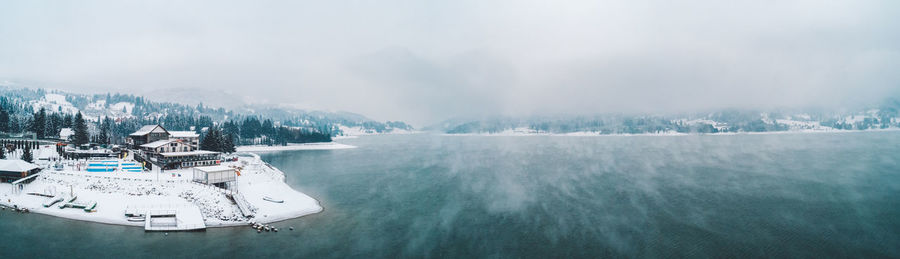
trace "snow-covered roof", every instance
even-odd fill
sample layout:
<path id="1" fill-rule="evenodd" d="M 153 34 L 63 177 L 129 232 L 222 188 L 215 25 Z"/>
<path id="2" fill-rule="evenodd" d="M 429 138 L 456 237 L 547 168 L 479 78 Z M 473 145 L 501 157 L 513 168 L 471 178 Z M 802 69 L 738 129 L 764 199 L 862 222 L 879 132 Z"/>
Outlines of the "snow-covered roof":
<path id="1" fill-rule="evenodd" d="M 169 131 L 170 137 L 175 138 L 199 138 L 199 134 L 196 133 L 192 131 Z"/>
<path id="2" fill-rule="evenodd" d="M 11 172 L 22 172 L 29 171 L 40 167 L 36 165 L 19 159 L 10 159 L 8 160 L 0 160 L 0 171 Z"/>
<path id="3" fill-rule="evenodd" d="M 58 154 L 55 149 L 50 147 L 51 146 L 46 146 L 44 147 L 39 149 L 34 153 L 36 153 L 35 157 L 40 160 L 48 160 L 53 157 L 57 157 L 59 155 Z"/>
<path id="4" fill-rule="evenodd" d="M 219 152 L 210 151 L 204 150 L 194 150 L 196 151 L 178 152 L 170 152 L 160 153 L 161 156 L 167 157 L 182 156 L 201 155 L 215 154 L 219 154 Z"/>
<path id="5" fill-rule="evenodd" d="M 141 145 L 140 146 L 140 147 L 151 148 L 157 148 L 164 145 L 174 141 L 174 140 L 167 139 L 165 140 L 160 140 L 145 144 Z"/>
<path id="6" fill-rule="evenodd" d="M 141 136 L 146 135 L 154 131 L 158 128 L 168 133 L 169 132 L 162 127 L 163 126 L 157 125 L 146 125 L 142 127 L 137 131 L 129 135 L 132 136 Z"/>
<path id="7" fill-rule="evenodd" d="M 219 165 L 215 165 L 217 166 L 208 166 L 194 167 L 194 169 L 208 173 L 213 172 L 230 171 L 234 171 L 234 169 L 230 167 Z"/>
<path id="8" fill-rule="evenodd" d="M 60 131 L 59 135 L 60 139 L 66 139 L 71 136 L 74 135 L 74 131 L 70 128 L 62 128 Z"/>

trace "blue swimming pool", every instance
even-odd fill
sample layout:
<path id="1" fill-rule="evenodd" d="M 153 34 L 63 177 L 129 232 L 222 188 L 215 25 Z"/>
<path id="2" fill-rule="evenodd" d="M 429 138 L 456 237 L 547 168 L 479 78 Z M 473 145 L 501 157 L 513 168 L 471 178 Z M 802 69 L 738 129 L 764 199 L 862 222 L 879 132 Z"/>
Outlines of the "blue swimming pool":
<path id="1" fill-rule="evenodd" d="M 111 172 L 115 171 L 116 168 L 114 167 L 88 167 L 86 170 L 86 171 L 91 172 Z"/>
<path id="2" fill-rule="evenodd" d="M 115 160 L 110 160 L 108 161 L 89 161 L 86 171 L 91 172 L 113 172 L 117 171 L 128 172 L 143 172 L 143 168 L 142 164 L 132 161 L 127 162 Z"/>

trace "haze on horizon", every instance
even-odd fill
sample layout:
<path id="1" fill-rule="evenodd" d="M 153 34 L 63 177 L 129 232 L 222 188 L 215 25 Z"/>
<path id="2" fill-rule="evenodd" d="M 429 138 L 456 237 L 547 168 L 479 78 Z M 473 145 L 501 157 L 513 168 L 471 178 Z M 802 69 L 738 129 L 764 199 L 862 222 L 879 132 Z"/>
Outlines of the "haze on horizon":
<path id="1" fill-rule="evenodd" d="M 352 111 L 380 120 L 405 120 L 419 126 L 454 117 L 494 115 L 567 114 L 591 114 L 617 112 L 676 112 L 723 108 L 758 108 L 845 105 L 872 102 L 900 94 L 900 19 L 900 1 L 642 1 L 328 1 L 324 2 L 238 1 L 73 1 L 4 1 L 0 7 L 0 80 L 36 82 L 43 87 L 72 91 L 110 91 L 163 97 L 157 89 L 197 94 L 218 91 L 198 101 L 214 104 L 276 104 L 308 109 Z"/>

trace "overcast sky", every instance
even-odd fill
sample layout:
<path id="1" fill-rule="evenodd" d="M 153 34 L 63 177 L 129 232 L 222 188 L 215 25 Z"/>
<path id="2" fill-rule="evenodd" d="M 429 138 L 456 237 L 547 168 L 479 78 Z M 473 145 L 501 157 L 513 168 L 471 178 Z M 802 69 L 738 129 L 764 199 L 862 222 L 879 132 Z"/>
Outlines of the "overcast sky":
<path id="1" fill-rule="evenodd" d="M 38 83 L 44 87 L 74 91 L 113 91 L 144 94 L 153 89 L 170 89 L 186 93 L 221 91 L 211 97 L 263 104 L 280 104 L 300 108 L 357 112 L 379 120 L 404 120 L 420 126 L 456 116 L 552 114 L 589 114 L 619 112 L 674 112 L 721 108 L 767 108 L 867 102 L 900 92 L 900 1 L 490 1 L 190 1 L 0 1 L 0 78 Z"/>

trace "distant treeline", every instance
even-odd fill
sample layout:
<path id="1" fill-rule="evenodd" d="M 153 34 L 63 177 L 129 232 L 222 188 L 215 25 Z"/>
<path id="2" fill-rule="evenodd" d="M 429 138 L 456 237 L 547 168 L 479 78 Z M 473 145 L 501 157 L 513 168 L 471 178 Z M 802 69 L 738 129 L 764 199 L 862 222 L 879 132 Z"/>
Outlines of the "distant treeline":
<path id="1" fill-rule="evenodd" d="M 34 132 L 41 138 L 50 138 L 58 136 L 60 129 L 73 127 L 74 113 L 62 111 L 62 106 L 54 110 L 44 110 L 45 117 L 36 117 L 37 107 L 32 106 L 34 101 L 40 100 L 49 93 L 64 95 L 66 101 L 81 112 L 87 121 L 91 141 L 101 143 L 122 144 L 126 136 L 144 125 L 160 124 L 171 130 L 189 130 L 193 127 L 200 134 L 202 129 L 217 126 L 224 130 L 228 123 L 239 126 L 237 130 L 232 129 L 227 132 L 235 136 L 235 143 L 266 144 L 315 142 L 331 140 L 320 136 L 322 132 L 334 136 L 341 133 L 338 124 L 350 127 L 359 127 L 381 133 L 395 129 L 412 130 L 411 126 L 402 122 L 377 122 L 358 114 L 343 112 L 330 112 L 308 111 L 274 108 L 260 108 L 232 110 L 221 108 L 213 108 L 199 104 L 194 106 L 175 103 L 150 101 L 143 97 L 127 94 L 70 94 L 65 92 L 23 88 L 0 87 L 0 110 L 5 111 L 0 113 L 0 131 L 9 133 Z M 135 105 L 130 110 L 124 107 L 120 110 L 111 109 L 111 105 L 124 102 Z M 246 128 L 242 125 L 247 122 L 247 118 L 254 118 L 260 123 L 251 122 Z M 96 102 L 105 100 L 105 106 L 96 107 Z M 285 130 L 279 129 L 276 125 L 289 127 Z M 264 124 L 266 120 L 276 123 Z"/>
<path id="2" fill-rule="evenodd" d="M 135 104 L 131 112 L 133 116 L 114 119 L 104 115 L 88 120 L 80 112 L 73 115 L 60 110 L 51 111 L 42 107 L 36 111 L 24 101 L 38 99 L 48 93 L 43 90 L 15 89 L 4 88 L 0 97 L 0 132 L 11 134 L 34 133 L 39 139 L 57 139 L 62 128 L 72 128 L 75 134 L 71 140 L 77 144 L 84 144 L 89 142 L 103 144 L 124 144 L 127 136 L 145 125 L 161 124 L 169 131 L 183 131 L 192 130 L 204 137 L 211 130 L 221 131 L 221 138 L 228 138 L 232 144 L 245 145 L 255 144 L 284 145 L 291 143 L 330 142 L 335 128 L 331 124 L 307 121 L 303 126 L 293 126 L 277 125 L 270 119 L 261 120 L 258 116 L 244 116 L 222 109 L 213 109 L 198 105 L 194 107 L 181 104 L 150 102 L 141 97 L 130 95 L 111 94 L 101 95 L 66 95 L 66 100 L 81 110 L 94 100 L 106 100 L 107 104 L 122 102 L 127 102 Z"/>
<path id="3" fill-rule="evenodd" d="M 818 112 L 791 113 L 744 111 L 730 110 L 701 115 L 667 116 L 632 116 L 616 115 L 604 116 L 557 118 L 536 117 L 526 118 L 497 117 L 472 121 L 455 121 L 455 123 L 445 122 L 443 127 L 438 127 L 447 133 L 454 134 L 477 133 L 497 133 L 518 128 L 525 128 L 537 132 L 562 134 L 576 132 L 595 132 L 601 134 L 638 134 L 671 132 L 690 133 L 760 132 L 781 131 L 791 130 L 791 125 L 777 121 L 781 119 L 790 118 L 816 125 L 842 130 L 861 130 L 900 127 L 898 108 L 893 106 L 884 106 L 879 109 L 851 114 L 828 113 Z M 800 113 L 805 118 L 798 118 Z"/>

